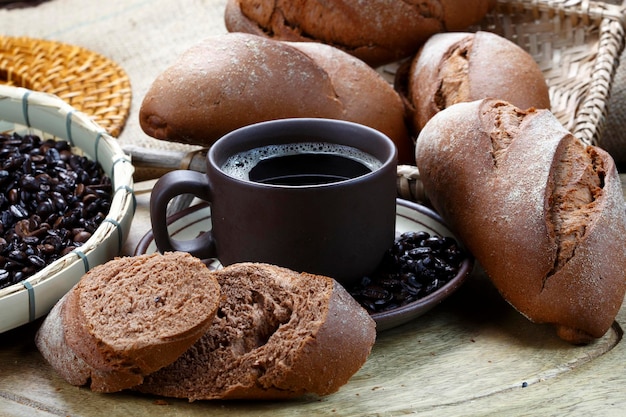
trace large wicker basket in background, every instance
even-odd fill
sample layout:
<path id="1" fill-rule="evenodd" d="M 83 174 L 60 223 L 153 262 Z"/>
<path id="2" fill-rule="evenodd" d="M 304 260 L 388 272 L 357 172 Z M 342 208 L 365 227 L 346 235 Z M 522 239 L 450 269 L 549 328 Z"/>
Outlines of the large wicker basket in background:
<path id="1" fill-rule="evenodd" d="M 588 144 L 597 144 L 601 142 L 601 136 L 607 113 L 608 98 L 615 73 L 619 64 L 619 58 L 624 46 L 624 29 L 622 8 L 604 3 L 584 1 L 521 1 L 499 0 L 497 9 L 481 26 L 485 29 L 499 34 L 513 41 L 528 51 L 536 59 L 546 78 L 550 91 L 552 111 L 568 130 Z"/>
<path id="2" fill-rule="evenodd" d="M 608 100 L 625 41 L 624 18 L 624 7 L 600 2 L 578 0 L 498 0 L 496 7 L 480 24 L 469 29 L 473 31 L 482 30 L 496 33 L 514 42 L 531 54 L 538 63 L 544 74 L 548 85 L 553 113 L 567 129 L 585 143 L 602 146 L 602 135 L 608 113 Z M 423 202 L 425 199 L 417 171 L 414 167 L 403 166 L 398 169 L 398 191 L 403 198 Z M 395 66 L 388 66 L 382 71 L 394 74 Z"/>

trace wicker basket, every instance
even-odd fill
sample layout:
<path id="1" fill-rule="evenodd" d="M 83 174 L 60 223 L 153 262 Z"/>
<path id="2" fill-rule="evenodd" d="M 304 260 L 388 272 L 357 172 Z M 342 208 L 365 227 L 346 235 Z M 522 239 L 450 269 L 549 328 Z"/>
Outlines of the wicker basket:
<path id="1" fill-rule="evenodd" d="M 84 114 L 77 111 L 63 100 L 55 96 L 22 88 L 0 85 L 0 132 L 32 133 L 44 138 L 57 138 L 69 141 L 75 152 L 99 162 L 106 174 L 111 178 L 114 192 L 110 210 L 105 219 L 89 240 L 80 247 L 51 264 L 22 282 L 0 290 L 0 333 L 34 320 L 46 314 L 59 299 L 93 266 L 106 262 L 119 254 L 129 231 L 136 205 L 133 190 L 133 167 L 128 156 L 123 153 L 117 141 Z"/>
<path id="2" fill-rule="evenodd" d="M 81 47 L 53 41 L 23 37 L 0 36 L 0 83 L 29 89 L 56 95 L 67 102 L 76 109 L 88 115 L 111 135 L 117 137 L 125 124 L 128 117 L 131 99 L 131 86 L 127 75 L 123 69 L 114 62 L 101 55 Z"/>
<path id="3" fill-rule="evenodd" d="M 587 144 L 602 145 L 601 137 L 608 113 L 608 101 L 614 77 L 625 42 L 624 17 L 624 7 L 616 5 L 582 0 L 498 0 L 495 10 L 478 25 L 472 27 L 471 31 L 483 30 L 496 33 L 514 42 L 531 54 L 538 63 L 544 74 L 548 85 L 553 112 L 566 129 Z M 404 198 L 420 202 L 426 201 L 416 167 L 403 166 L 398 168 L 398 193 Z M 391 65 L 381 69 L 389 76 L 394 75 L 396 66 Z"/>

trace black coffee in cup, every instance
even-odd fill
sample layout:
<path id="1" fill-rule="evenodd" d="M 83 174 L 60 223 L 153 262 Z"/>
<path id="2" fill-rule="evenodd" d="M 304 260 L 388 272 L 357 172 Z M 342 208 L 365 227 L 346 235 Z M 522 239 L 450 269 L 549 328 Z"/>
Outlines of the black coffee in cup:
<path id="1" fill-rule="evenodd" d="M 353 147 L 342 145 L 320 142 L 304 142 L 293 144 L 271 145 L 242 152 L 232 156 L 221 167 L 224 172 L 233 177 L 259 183 L 292 186 L 301 186 L 326 184 L 353 179 L 372 172 L 382 165 L 380 161 L 371 155 Z"/>

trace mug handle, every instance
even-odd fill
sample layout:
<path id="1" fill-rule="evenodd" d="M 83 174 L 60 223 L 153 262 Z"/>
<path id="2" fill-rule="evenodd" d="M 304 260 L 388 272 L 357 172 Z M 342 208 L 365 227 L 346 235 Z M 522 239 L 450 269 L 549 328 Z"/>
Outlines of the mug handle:
<path id="1" fill-rule="evenodd" d="M 217 258 L 215 241 L 212 232 L 208 231 L 191 240 L 176 240 L 169 235 L 166 214 L 167 206 L 171 199 L 182 194 L 191 194 L 207 202 L 211 202 L 211 187 L 207 175 L 199 172 L 188 170 L 175 170 L 165 174 L 158 179 L 153 188 L 150 199 L 150 213 L 153 236 L 157 247 L 160 252 L 171 251 L 180 251 L 187 252 L 201 259 Z"/>

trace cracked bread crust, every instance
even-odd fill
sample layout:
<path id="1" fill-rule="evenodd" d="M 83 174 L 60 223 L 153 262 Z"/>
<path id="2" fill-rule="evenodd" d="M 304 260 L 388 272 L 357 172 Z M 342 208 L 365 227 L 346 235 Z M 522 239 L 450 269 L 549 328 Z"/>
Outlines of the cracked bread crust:
<path id="1" fill-rule="evenodd" d="M 424 127 L 417 140 L 416 161 L 427 193 L 434 206 L 467 246 L 506 300 L 533 322 L 554 324 L 560 337 L 572 343 L 586 343 L 605 334 L 620 308 L 626 291 L 626 214 L 620 181 L 612 158 L 601 149 L 584 145 L 563 128 L 548 110 L 522 110 L 498 99 L 456 104 L 439 113 Z"/>
<path id="2" fill-rule="evenodd" d="M 494 33 L 479 31 L 474 34 L 463 32 L 438 34 L 431 37 L 423 46 L 409 64 L 407 69 L 398 72 L 395 81 L 396 89 L 401 93 L 406 104 L 410 110 L 412 130 L 419 132 L 436 113 L 456 103 L 473 101 L 486 98 L 493 98 L 506 101 L 522 109 L 536 108 L 541 109 L 550 109 L 549 90 L 542 72 L 532 56 L 512 42 Z"/>
<path id="3" fill-rule="evenodd" d="M 481 20 L 496 3 L 492 0 L 473 0 L 461 2 L 454 0 L 409 0 L 392 2 L 377 0 L 364 1 L 348 0 L 325 2 L 314 0 L 287 1 L 283 0 L 229 0 L 226 5 L 225 20 L 227 29 L 232 32 L 240 31 L 287 41 L 322 42 L 339 48 L 375 67 L 407 57 L 415 53 L 421 44 L 432 35 L 439 32 L 463 30 Z"/>

